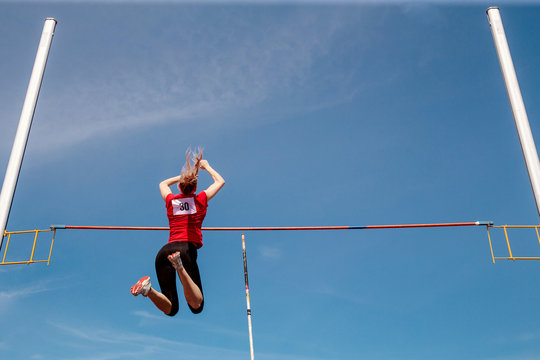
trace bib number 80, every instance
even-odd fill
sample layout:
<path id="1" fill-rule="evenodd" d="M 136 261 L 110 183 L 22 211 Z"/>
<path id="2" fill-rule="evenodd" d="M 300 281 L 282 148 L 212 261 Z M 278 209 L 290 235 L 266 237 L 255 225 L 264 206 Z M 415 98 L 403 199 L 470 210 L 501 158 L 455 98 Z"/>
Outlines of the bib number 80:
<path id="1" fill-rule="evenodd" d="M 197 213 L 197 211 L 194 200 L 193 198 L 185 198 L 183 199 L 176 199 L 172 200 L 173 211 L 173 215 L 186 215 L 193 214 Z"/>
<path id="2" fill-rule="evenodd" d="M 189 203 L 180 202 L 178 205 L 178 209 L 181 211 L 187 210 L 186 211 L 190 209 L 189 204 Z"/>

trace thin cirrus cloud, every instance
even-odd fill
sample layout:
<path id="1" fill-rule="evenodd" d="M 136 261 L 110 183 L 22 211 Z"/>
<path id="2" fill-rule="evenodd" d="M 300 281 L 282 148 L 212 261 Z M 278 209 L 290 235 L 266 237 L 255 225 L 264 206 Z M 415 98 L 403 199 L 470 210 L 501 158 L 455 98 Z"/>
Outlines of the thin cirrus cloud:
<path id="1" fill-rule="evenodd" d="M 12 290 L 8 289 L 6 290 L 0 291 L 0 307 L 1 311 L 7 311 L 11 305 L 22 299 L 36 294 L 54 290 L 57 289 L 50 286 L 49 287 L 50 281 L 46 281 L 39 283 L 33 284 L 17 288 Z"/>
<path id="2" fill-rule="evenodd" d="M 40 284 L 35 284 L 13 290 L 8 290 L 0 291 L 0 301 L 14 300 L 31 295 L 48 291 L 53 290 L 53 289 L 48 287 L 46 283 L 38 283 Z"/>
<path id="3" fill-rule="evenodd" d="M 79 355 L 75 358 L 70 355 L 69 360 L 101 360 L 130 358 L 134 360 L 141 359 L 172 357 L 178 357 L 180 352 L 182 360 L 212 360 L 216 359 L 233 360 L 244 358 L 249 354 L 248 350 L 241 351 L 227 348 L 203 345 L 186 342 L 176 341 L 141 333 L 123 331 L 119 329 L 107 330 L 75 327 L 62 324 L 51 324 L 64 333 L 61 341 L 65 341 L 66 345 L 76 348 Z M 290 354 L 277 353 L 257 352 L 257 357 L 266 360 L 322 360 L 322 358 Z"/>
<path id="4" fill-rule="evenodd" d="M 81 326 L 75 326 L 62 323 L 50 323 L 63 334 L 60 341 L 66 341 L 69 346 L 77 348 L 80 355 L 76 359 L 114 359 L 119 358 L 144 359 L 162 357 L 176 357 L 181 348 L 182 359 L 191 359 L 208 360 L 217 358 L 226 359 L 235 359 L 245 357 L 245 352 L 218 347 L 202 345 L 188 342 L 177 341 L 142 333 L 117 329 L 92 328 Z M 98 345 L 99 351 L 95 351 Z"/>
<path id="5" fill-rule="evenodd" d="M 45 120 L 37 123 L 33 132 L 35 144 L 40 150 L 64 149 L 89 140 L 126 131 L 134 131 L 158 125 L 183 123 L 197 121 L 219 127 L 223 118 L 246 111 L 272 98 L 305 86 L 305 82 L 310 78 L 314 59 L 326 55 L 328 44 L 332 36 L 342 25 L 339 19 L 332 17 L 323 20 L 316 15 L 306 16 L 291 15 L 269 31 L 263 26 L 259 27 L 239 17 L 237 26 L 225 35 L 196 38 L 201 29 L 196 28 L 186 33 L 172 27 L 170 33 L 179 34 L 177 38 L 152 39 L 151 54 L 146 57 L 127 58 L 133 49 L 129 48 L 117 50 L 118 54 L 110 59 L 100 59 L 103 71 L 86 72 L 84 62 L 61 79 L 47 78 L 51 83 L 47 88 L 48 94 L 43 96 L 39 105 L 40 116 Z M 148 42 L 143 33 L 140 43 Z M 57 59 L 60 68 L 65 60 Z M 246 28 L 254 30 L 249 33 Z"/>
<path id="6" fill-rule="evenodd" d="M 266 246 L 261 246 L 259 249 L 260 254 L 264 259 L 269 260 L 274 260 L 272 261 L 280 260 L 282 256 L 282 251 L 278 248 Z"/>
<path id="7" fill-rule="evenodd" d="M 182 320 L 183 324 L 195 329 L 196 327 L 200 331 L 210 333 L 230 336 L 233 337 L 245 337 L 247 333 L 227 328 L 221 327 L 214 324 L 209 324 L 202 322 L 198 321 L 186 320 Z M 146 323 L 149 321 L 158 321 L 160 322 L 168 320 L 163 315 L 151 313 L 147 311 L 143 311 L 139 310 L 132 313 L 141 319 Z"/>

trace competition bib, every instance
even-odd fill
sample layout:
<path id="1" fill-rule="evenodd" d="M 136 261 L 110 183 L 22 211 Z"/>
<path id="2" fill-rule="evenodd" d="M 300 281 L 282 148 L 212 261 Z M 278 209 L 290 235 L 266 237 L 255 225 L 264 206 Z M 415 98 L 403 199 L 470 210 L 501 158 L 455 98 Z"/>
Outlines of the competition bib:
<path id="1" fill-rule="evenodd" d="M 185 198 L 173 199 L 172 202 L 173 211 L 173 215 L 186 215 L 193 214 L 197 213 L 197 211 L 195 203 L 194 198 L 190 197 L 191 198 Z"/>

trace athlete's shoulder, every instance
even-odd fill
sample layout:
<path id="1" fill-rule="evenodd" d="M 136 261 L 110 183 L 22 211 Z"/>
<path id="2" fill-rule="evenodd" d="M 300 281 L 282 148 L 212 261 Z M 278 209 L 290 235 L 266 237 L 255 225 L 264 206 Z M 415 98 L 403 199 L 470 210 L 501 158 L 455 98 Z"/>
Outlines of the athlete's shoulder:
<path id="1" fill-rule="evenodd" d="M 206 204 L 207 202 L 207 195 L 205 191 L 201 191 L 196 197 L 199 202 Z"/>

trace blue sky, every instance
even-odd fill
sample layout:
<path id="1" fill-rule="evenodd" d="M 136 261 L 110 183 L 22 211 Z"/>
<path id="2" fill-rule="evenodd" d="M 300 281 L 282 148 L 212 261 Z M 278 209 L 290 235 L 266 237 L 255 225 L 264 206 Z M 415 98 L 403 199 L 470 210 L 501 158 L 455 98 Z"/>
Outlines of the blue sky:
<path id="1" fill-rule="evenodd" d="M 282 226 L 363 225 L 491 220 L 496 224 L 538 224 L 538 218 L 485 11 L 493 2 L 401 1 L 372 2 L 266 1 L 261 3 L 216 1 L 199 4 L 175 1 L 103 2 L 0 2 L 0 78 L 0 169 L 6 168 L 44 19 L 51 16 L 59 20 L 7 229 L 47 228 L 50 224 L 164 226 L 167 222 L 157 183 L 180 172 L 186 147 L 203 145 L 207 159 L 228 181 L 224 189 L 210 204 L 205 226 Z M 539 359 L 538 262 L 492 262 L 484 227 L 445 229 L 246 233 L 256 358 L 265 360 L 380 359 Z M 183 359 L 248 359 L 249 352 L 240 232 L 206 232 L 199 259 L 206 299 L 205 311 L 197 317 L 183 305 L 175 318 L 164 317 L 147 300 L 130 296 L 129 288 L 139 277 L 149 274 L 155 283 L 154 254 L 167 240 L 166 232 L 65 231 L 58 232 L 50 265 L 0 267 L 0 354 L 7 359 L 74 359 L 87 360 L 176 358 Z M 498 2 L 534 136 L 539 134 L 540 54 L 540 7 L 537 1 Z M 540 255 L 535 232 L 512 231 L 514 255 Z M 11 244 L 8 261 L 29 256 L 30 238 Z M 502 234 L 493 230 L 495 252 L 505 256 Z M 46 253 L 48 239 L 44 236 L 37 253 Z M 208 176 L 200 178 L 201 189 L 211 184 Z"/>

